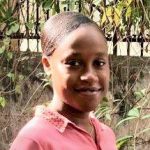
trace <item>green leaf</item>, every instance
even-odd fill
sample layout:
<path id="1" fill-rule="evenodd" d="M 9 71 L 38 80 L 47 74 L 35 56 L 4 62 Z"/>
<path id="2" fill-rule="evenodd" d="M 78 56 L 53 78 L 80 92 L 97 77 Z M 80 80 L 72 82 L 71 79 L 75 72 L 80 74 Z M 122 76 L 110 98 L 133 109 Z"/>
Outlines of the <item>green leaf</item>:
<path id="1" fill-rule="evenodd" d="M 119 26 L 121 17 L 122 10 L 118 9 L 119 8 L 114 8 L 114 21 L 116 26 Z"/>
<path id="2" fill-rule="evenodd" d="M 124 137 L 118 139 L 117 142 L 117 148 L 119 149 L 123 147 L 132 137 L 133 139 L 133 136 L 129 135 L 128 136 L 124 136 Z"/>
<path id="3" fill-rule="evenodd" d="M 132 13 L 131 18 L 133 23 L 135 23 L 139 22 L 142 18 L 142 9 L 138 7 L 137 7 L 133 9 L 132 8 Z"/>
<path id="4" fill-rule="evenodd" d="M 7 59 L 8 61 L 12 59 L 13 57 L 13 53 L 11 52 L 7 52 Z"/>
<path id="5" fill-rule="evenodd" d="M 139 117 L 140 115 L 139 109 L 138 108 L 134 108 L 132 109 L 128 112 L 127 116 L 132 117 Z"/>
<path id="6" fill-rule="evenodd" d="M 19 75 L 19 80 L 23 80 L 25 77 L 23 75 Z"/>
<path id="7" fill-rule="evenodd" d="M 3 47 L 0 47 L 0 54 L 2 54 L 5 50 L 5 46 L 1 46 Z"/>
<path id="8" fill-rule="evenodd" d="M 127 121 L 136 119 L 138 117 L 132 116 L 130 117 L 128 117 L 122 120 L 117 123 L 116 128 L 123 123 Z"/>
<path id="9" fill-rule="evenodd" d="M 15 79 L 15 75 L 12 73 L 10 71 L 7 75 L 7 77 L 9 77 L 13 82 Z"/>
<path id="10" fill-rule="evenodd" d="M 6 35 L 11 35 L 12 33 L 16 33 L 19 29 L 19 24 L 15 23 L 13 23 L 9 29 L 10 30 L 6 31 Z"/>
<path id="11" fill-rule="evenodd" d="M 5 4 L 2 4 L 1 0 L 0 3 L 0 11 L 3 17 L 6 13 L 6 11 L 3 5 Z"/>
<path id="12" fill-rule="evenodd" d="M 135 119 L 140 117 L 140 113 L 138 108 L 134 108 L 130 110 L 127 115 L 128 117 L 124 119 L 119 122 L 118 123 L 116 126 L 117 127 L 123 123 L 123 122 Z"/>
<path id="13" fill-rule="evenodd" d="M 101 23 L 102 26 L 107 20 L 107 17 L 105 11 L 102 16 Z"/>
<path id="14" fill-rule="evenodd" d="M 13 33 L 16 33 L 19 29 L 19 24 L 15 23 L 15 24 L 11 26 L 11 29 Z"/>
<path id="15" fill-rule="evenodd" d="M 134 1 L 132 0 L 126 0 L 126 4 L 129 5 Z"/>
<path id="16" fill-rule="evenodd" d="M 21 86 L 20 85 L 16 85 L 15 88 L 15 92 L 19 94 L 23 93 L 21 91 Z"/>
<path id="17" fill-rule="evenodd" d="M 125 17 L 126 16 L 128 19 L 131 15 L 132 9 L 130 8 L 132 7 L 128 7 L 126 11 Z"/>
<path id="18" fill-rule="evenodd" d="M 36 0 L 36 3 L 39 5 L 41 5 L 42 0 Z"/>
<path id="19" fill-rule="evenodd" d="M 146 132 L 150 130 L 150 128 L 147 128 L 143 130 L 138 133 L 137 134 L 138 137 L 139 135 Z"/>
<path id="20" fill-rule="evenodd" d="M 105 116 L 107 120 L 111 120 L 111 116 L 108 112 Z"/>
<path id="21" fill-rule="evenodd" d="M 111 24 L 113 21 L 112 17 L 113 15 L 113 10 L 114 10 L 110 5 L 107 9 L 106 7 L 106 15 L 108 19 L 110 22 Z"/>
<path id="22" fill-rule="evenodd" d="M 6 99 L 4 97 L 0 97 L 0 106 L 5 107 L 6 103 Z"/>
<path id="23" fill-rule="evenodd" d="M 143 98 L 145 96 L 142 91 L 137 91 L 139 92 L 134 92 L 134 94 L 137 100 L 139 100 Z"/>
<path id="24" fill-rule="evenodd" d="M 146 115 L 141 118 L 144 119 L 150 118 L 150 114 Z"/>
<path id="25" fill-rule="evenodd" d="M 29 30 L 30 30 L 34 27 L 34 23 L 31 22 L 27 22 L 26 25 Z"/>
<path id="26" fill-rule="evenodd" d="M 106 97 L 104 97 L 100 105 L 99 105 L 94 113 L 97 118 L 101 118 L 102 116 L 106 118 L 107 120 L 111 120 L 111 113 L 110 115 L 111 109 L 108 102 L 108 98 Z"/>
<path id="27" fill-rule="evenodd" d="M 43 4 L 42 5 L 44 10 L 46 11 L 51 9 L 53 5 L 53 0 L 47 0 L 43 1 Z"/>
<path id="28" fill-rule="evenodd" d="M 6 35 L 8 35 L 8 36 L 12 34 L 12 30 L 8 30 L 7 32 L 6 30 Z"/>
<path id="29" fill-rule="evenodd" d="M 4 38 L 3 41 L 3 42 L 5 46 L 9 46 L 11 40 L 9 39 L 11 38 L 6 37 L 8 38 Z"/>
<path id="30" fill-rule="evenodd" d="M 124 10 L 122 9 L 126 7 L 126 6 L 124 2 L 123 1 L 119 1 L 117 5 L 117 8 L 120 10 Z"/>

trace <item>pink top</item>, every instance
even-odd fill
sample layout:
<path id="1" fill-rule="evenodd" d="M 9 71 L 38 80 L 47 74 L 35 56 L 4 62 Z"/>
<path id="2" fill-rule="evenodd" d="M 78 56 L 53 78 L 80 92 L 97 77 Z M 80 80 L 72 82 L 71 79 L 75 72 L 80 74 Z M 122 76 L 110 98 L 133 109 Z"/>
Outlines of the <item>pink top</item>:
<path id="1" fill-rule="evenodd" d="M 93 124 L 95 128 L 96 134 L 96 143 L 93 139 L 84 129 L 82 129 L 63 116 L 56 112 L 53 112 L 48 109 L 46 109 L 41 112 L 35 115 L 35 117 L 25 125 L 19 133 L 17 137 L 14 141 L 10 149 L 11 150 L 117 150 L 115 142 L 115 136 L 113 132 L 110 128 L 105 125 L 101 123 L 94 117 L 90 117 L 91 121 Z"/>

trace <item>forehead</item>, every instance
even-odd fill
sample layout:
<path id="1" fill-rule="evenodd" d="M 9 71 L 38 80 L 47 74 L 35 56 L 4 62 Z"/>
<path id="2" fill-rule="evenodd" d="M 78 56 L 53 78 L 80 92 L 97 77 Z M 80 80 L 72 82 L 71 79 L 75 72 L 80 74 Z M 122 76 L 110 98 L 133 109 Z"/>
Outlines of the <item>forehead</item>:
<path id="1" fill-rule="evenodd" d="M 58 53 L 64 56 L 65 55 L 69 55 L 73 54 L 80 55 L 78 54 L 99 55 L 107 55 L 107 47 L 106 40 L 103 35 L 99 30 L 99 29 L 94 26 L 90 25 L 86 25 L 88 26 L 82 26 L 73 31 L 64 37 L 59 43 L 57 48 L 54 52 L 54 53 Z"/>
<path id="2" fill-rule="evenodd" d="M 100 31 L 99 29 L 92 25 L 85 25 L 87 26 L 82 26 L 73 31 L 65 36 L 60 42 L 59 44 L 60 46 L 64 44 L 64 43 L 67 44 L 67 43 L 71 45 L 72 47 L 81 46 L 85 46 L 85 42 L 87 44 L 99 44 L 99 46 L 106 46 L 107 48 L 106 40 L 103 35 Z"/>

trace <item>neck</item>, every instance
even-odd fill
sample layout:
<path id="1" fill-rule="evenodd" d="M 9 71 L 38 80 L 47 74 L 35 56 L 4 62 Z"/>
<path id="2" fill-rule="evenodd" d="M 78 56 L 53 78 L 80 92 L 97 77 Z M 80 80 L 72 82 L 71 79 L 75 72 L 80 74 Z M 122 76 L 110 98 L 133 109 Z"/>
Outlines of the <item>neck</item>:
<path id="1" fill-rule="evenodd" d="M 90 120 L 89 122 L 89 113 L 91 112 L 83 112 L 72 107 L 67 104 L 63 103 L 64 102 L 57 100 L 59 99 L 53 99 L 50 106 L 53 111 L 57 111 L 58 112 L 67 118 L 71 121 L 75 123 L 76 125 L 80 126 L 84 126 L 88 124 L 89 124 Z"/>
<path id="2" fill-rule="evenodd" d="M 82 128 L 88 132 L 92 137 L 95 141 L 95 133 L 94 128 L 90 121 L 89 117 L 89 113 L 91 112 L 83 112 L 76 109 L 63 102 L 58 100 L 59 99 L 53 99 L 51 103 L 50 107 L 52 111 L 56 111 L 58 112 L 67 118 L 72 122 L 76 124 L 78 126 Z"/>

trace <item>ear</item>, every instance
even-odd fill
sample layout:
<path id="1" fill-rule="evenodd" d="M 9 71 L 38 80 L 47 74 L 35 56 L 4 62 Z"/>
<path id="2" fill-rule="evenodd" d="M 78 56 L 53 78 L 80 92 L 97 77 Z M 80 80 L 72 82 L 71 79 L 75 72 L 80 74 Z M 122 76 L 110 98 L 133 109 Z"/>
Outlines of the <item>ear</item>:
<path id="1" fill-rule="evenodd" d="M 42 62 L 45 73 L 49 76 L 51 75 L 51 69 L 49 59 L 47 56 L 43 55 L 42 58 Z"/>

